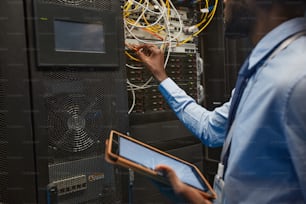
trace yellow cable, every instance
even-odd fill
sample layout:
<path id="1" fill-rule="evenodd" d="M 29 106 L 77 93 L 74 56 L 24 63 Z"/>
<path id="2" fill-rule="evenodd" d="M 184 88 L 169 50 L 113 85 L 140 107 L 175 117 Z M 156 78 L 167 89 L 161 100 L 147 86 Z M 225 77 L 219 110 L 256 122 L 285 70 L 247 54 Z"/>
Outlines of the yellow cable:
<path id="1" fill-rule="evenodd" d="M 140 62 L 142 61 L 138 59 L 129 54 L 126 50 L 125 53 L 129 58 L 130 58 L 135 61 Z"/>
<path id="2" fill-rule="evenodd" d="M 208 26 L 215 15 L 217 6 L 218 4 L 218 0 L 215 0 L 215 3 L 213 7 L 212 11 L 209 12 L 202 15 L 201 21 L 195 25 L 199 30 L 192 34 L 190 36 L 183 40 L 179 42 L 177 42 L 177 46 L 184 44 L 189 41 L 200 33 Z M 159 24 L 154 25 L 150 26 L 150 23 L 144 15 L 143 17 L 142 17 L 147 26 L 146 28 L 141 28 L 145 31 L 148 32 L 152 35 L 162 40 L 165 38 L 161 36 L 161 32 L 164 31 L 165 27 Z M 142 24 L 138 23 L 136 25 L 136 21 L 127 17 L 131 14 L 131 12 L 127 12 L 127 8 L 128 9 L 134 4 L 129 1 L 127 1 L 127 2 L 124 6 L 125 16 L 125 20 L 134 26 L 138 26 Z M 171 13 L 171 8 L 169 0 L 164 0 L 166 1 L 160 0 L 161 5 L 166 7 L 167 9 L 167 19 L 170 19 Z M 210 9 L 209 8 L 209 0 L 205 0 L 205 4 L 204 8 Z M 202 1 L 198 0 L 199 6 L 201 10 L 201 5 Z M 142 1 L 144 0 L 140 0 L 139 3 L 146 3 Z M 137 9 L 141 6 L 137 5 Z M 132 10 L 133 11 L 134 11 L 136 7 Z"/>
<path id="3" fill-rule="evenodd" d="M 212 12 L 211 17 L 210 17 L 205 25 L 195 33 L 189 36 L 189 37 L 182 41 L 177 44 L 177 46 L 179 46 L 186 43 L 187 42 L 192 39 L 192 38 L 196 36 L 204 30 L 209 24 L 213 18 L 215 14 L 218 2 L 218 0 L 215 0 L 215 4 L 213 10 L 210 12 Z"/>

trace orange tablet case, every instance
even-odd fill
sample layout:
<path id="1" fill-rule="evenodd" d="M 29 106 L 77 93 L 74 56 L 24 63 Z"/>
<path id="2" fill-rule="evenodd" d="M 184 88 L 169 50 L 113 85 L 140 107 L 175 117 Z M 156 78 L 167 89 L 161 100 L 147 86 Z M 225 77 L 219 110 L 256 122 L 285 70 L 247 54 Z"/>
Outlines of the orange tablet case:
<path id="1" fill-rule="evenodd" d="M 116 134 L 119 136 L 129 140 L 144 147 L 154 151 L 165 156 L 172 158 L 185 164 L 191 166 L 195 170 L 196 170 L 201 179 L 208 189 L 207 193 L 196 188 L 193 188 L 197 190 L 206 197 L 213 199 L 217 198 L 216 197 L 216 194 L 211 186 L 196 166 L 179 158 L 144 143 L 131 137 L 117 131 L 113 130 L 111 130 L 107 146 L 106 144 L 105 154 L 105 158 L 107 162 L 127 168 L 129 168 L 139 173 L 152 178 L 159 181 L 169 185 L 169 184 L 168 180 L 157 172 L 140 164 L 136 163 L 121 156 L 112 152 L 112 149 L 113 135 Z"/>

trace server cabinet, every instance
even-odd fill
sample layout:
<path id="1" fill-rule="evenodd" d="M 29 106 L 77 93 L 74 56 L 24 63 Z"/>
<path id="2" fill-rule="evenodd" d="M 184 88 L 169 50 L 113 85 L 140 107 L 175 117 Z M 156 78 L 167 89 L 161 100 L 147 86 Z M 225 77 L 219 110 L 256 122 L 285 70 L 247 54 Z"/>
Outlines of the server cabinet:
<path id="1" fill-rule="evenodd" d="M 40 0 L 26 1 L 1 1 L 1 72 L 1 143 L 3 147 L 1 155 L 1 203 L 114 203 L 124 201 L 122 189 L 122 173 L 113 166 L 104 161 L 104 142 L 112 128 L 126 133 L 128 127 L 127 106 L 127 94 L 125 88 L 125 72 L 123 51 L 124 47 L 121 10 L 119 2 L 107 0 L 82 1 Z M 94 43 L 92 39 L 99 41 Z"/>

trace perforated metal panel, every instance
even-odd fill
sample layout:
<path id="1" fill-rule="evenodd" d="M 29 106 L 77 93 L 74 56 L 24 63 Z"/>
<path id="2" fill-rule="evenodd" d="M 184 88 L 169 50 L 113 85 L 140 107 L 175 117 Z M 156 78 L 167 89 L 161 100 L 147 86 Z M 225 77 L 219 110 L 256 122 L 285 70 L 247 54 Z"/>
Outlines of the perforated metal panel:
<path id="1" fill-rule="evenodd" d="M 37 144 L 35 151 L 37 162 L 37 168 L 39 172 L 38 183 L 39 189 L 50 189 L 48 199 L 57 203 L 118 203 L 123 198 L 120 190 L 122 184 L 117 181 L 118 175 L 112 166 L 104 161 L 105 141 L 111 129 L 126 131 L 128 123 L 127 108 L 127 94 L 125 88 L 124 52 L 120 52 L 124 46 L 120 7 L 117 1 L 101 0 L 33 0 L 34 13 L 42 24 L 33 21 L 34 35 L 30 35 L 31 46 L 37 47 L 38 52 L 30 53 L 31 91 L 31 96 L 33 112 L 33 130 Z M 44 67 L 39 64 L 37 58 L 42 50 L 54 51 L 55 50 L 37 40 L 37 36 L 44 33 L 53 32 L 52 25 L 55 18 L 67 19 L 78 22 L 90 20 L 102 19 L 106 28 L 116 28 L 111 31 L 115 33 L 117 45 L 111 47 L 115 54 L 107 57 L 116 59 L 116 63 L 113 67 L 107 64 L 101 69 L 89 59 L 98 58 L 95 53 L 85 52 L 78 52 L 78 58 L 82 63 L 74 63 L 74 58 L 63 52 L 56 52 L 57 58 L 73 60 L 59 65 L 53 62 Z M 46 192 L 42 190 L 38 194 L 40 203 L 46 203 Z M 116 24 L 107 25 L 108 20 L 104 16 L 116 18 Z M 49 52 L 45 52 L 48 59 L 53 59 Z M 47 17 L 45 21 L 41 20 L 40 16 Z"/>
<path id="2" fill-rule="evenodd" d="M 67 186 L 63 189 L 58 188 L 59 192 L 65 191 L 66 195 L 58 197 L 58 203 L 91 203 L 87 201 L 93 200 L 97 201 L 92 203 L 120 203 L 119 189 L 116 189 L 115 181 L 115 177 L 113 169 L 113 166 L 107 163 L 103 162 L 101 157 L 90 157 L 82 160 L 60 163 L 49 166 L 50 174 L 50 183 L 53 182 L 55 183 L 62 182 L 62 185 Z M 77 181 L 72 181 L 72 175 L 81 177 L 82 176 L 85 180 L 80 190 L 76 190 L 74 189 L 78 188 L 71 185 Z M 73 188 L 75 192 L 68 192 L 73 190 Z"/>
<path id="3" fill-rule="evenodd" d="M 103 11 L 106 10 L 113 11 L 113 5 L 111 2 L 111 0 L 40 0 L 37 2 L 45 3 L 56 4 L 68 6 L 82 8 L 99 10 Z"/>
<path id="4" fill-rule="evenodd" d="M 44 104 L 46 109 L 47 129 L 49 148 L 50 162 L 53 163 L 78 159 L 82 159 L 90 156 L 94 156 L 104 152 L 103 143 L 108 134 L 108 127 L 111 122 L 111 115 L 109 105 L 111 95 L 104 90 L 107 85 L 103 83 L 104 73 L 85 73 L 66 70 L 67 71 L 56 71 L 44 73 Z M 96 79 L 95 75 L 99 76 Z"/>
<path id="5" fill-rule="evenodd" d="M 6 203 L 8 200 L 8 193 L 7 189 L 8 183 L 8 158 L 7 160 L 8 152 L 8 141 L 6 129 L 7 123 L 5 118 L 5 114 L 4 114 L 6 109 L 4 104 L 5 96 L 4 89 L 5 83 L 4 85 L 5 80 L 2 80 L 3 78 L 2 70 L 0 68 L 0 202 Z"/>
<path id="6" fill-rule="evenodd" d="M 58 199 L 60 203 L 80 203 L 92 200 L 100 200 L 104 203 L 115 203 L 121 198 L 117 198 L 119 188 L 116 184 L 116 178 L 113 167 L 104 161 L 105 141 L 111 128 L 120 128 L 125 125 L 118 122 L 125 118 L 118 118 L 119 115 L 126 113 L 127 109 L 122 109 L 119 100 L 127 101 L 127 98 L 120 98 L 126 96 L 125 89 L 119 87 L 124 87 L 122 76 L 123 70 L 119 70 L 115 72 L 105 72 L 93 69 L 86 69 L 86 71 L 81 71 L 67 68 L 61 70 L 47 71 L 39 73 L 41 85 L 35 84 L 35 97 L 40 104 L 37 108 L 42 112 L 39 127 L 46 127 L 46 134 L 41 139 L 48 139 L 49 177 L 49 183 L 55 182 L 56 183 L 74 182 L 75 177 L 82 176 L 86 178 L 87 182 L 79 191 L 74 189 L 72 191 L 73 186 L 67 186 L 67 193 L 62 191 L 63 195 L 58 195 Z"/>

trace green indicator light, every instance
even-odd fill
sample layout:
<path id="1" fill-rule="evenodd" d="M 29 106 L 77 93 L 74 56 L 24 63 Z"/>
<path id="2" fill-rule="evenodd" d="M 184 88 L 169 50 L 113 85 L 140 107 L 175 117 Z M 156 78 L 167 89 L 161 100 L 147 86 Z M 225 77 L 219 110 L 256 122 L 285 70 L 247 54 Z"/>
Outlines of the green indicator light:
<path id="1" fill-rule="evenodd" d="M 45 17 L 40 17 L 40 20 L 47 21 L 49 19 Z"/>

